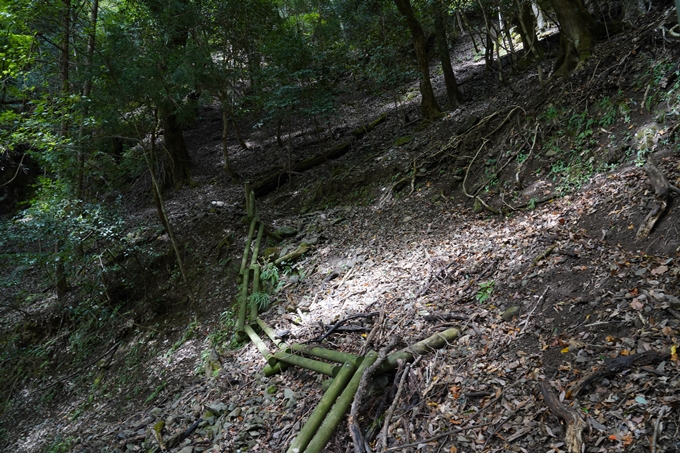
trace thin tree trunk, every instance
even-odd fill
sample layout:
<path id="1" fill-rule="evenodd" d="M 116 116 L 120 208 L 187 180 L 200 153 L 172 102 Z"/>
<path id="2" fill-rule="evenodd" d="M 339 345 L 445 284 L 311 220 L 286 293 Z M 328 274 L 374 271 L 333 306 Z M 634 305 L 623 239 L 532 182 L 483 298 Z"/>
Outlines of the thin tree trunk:
<path id="1" fill-rule="evenodd" d="M 82 94 L 86 101 L 83 112 L 83 116 L 86 120 L 89 114 L 89 103 L 87 100 L 91 94 L 92 84 L 92 67 L 95 48 L 96 30 L 99 0 L 93 0 L 90 18 L 90 23 L 88 33 L 86 56 L 86 74 Z M 82 141 L 85 134 L 85 125 L 83 121 L 80 126 L 78 137 L 79 154 L 78 159 L 78 172 L 77 197 L 83 200 L 84 184 L 84 171 L 86 156 L 86 152 Z"/>
<path id="2" fill-rule="evenodd" d="M 424 120 L 428 121 L 436 119 L 442 115 L 436 100 L 430 79 L 429 68 L 429 63 L 427 58 L 426 43 L 426 39 L 421 26 L 416 18 L 411 6 L 410 0 L 394 0 L 397 7 L 406 20 L 412 36 L 419 66 L 421 73 L 420 89 L 422 97 L 421 104 L 421 111 Z"/>
<path id="3" fill-rule="evenodd" d="M 245 150 L 248 150 L 248 146 L 246 142 L 244 140 L 240 132 L 240 130 L 234 118 L 233 114 L 232 113 L 231 118 L 233 127 L 240 147 Z"/>
<path id="4" fill-rule="evenodd" d="M 480 51 L 478 45 L 475 39 L 473 30 L 466 17 L 463 13 L 459 13 L 461 18 L 462 18 L 466 28 L 467 28 L 469 34 L 473 43 L 473 46 L 477 55 Z"/>
<path id="5" fill-rule="evenodd" d="M 191 159 L 188 153 L 183 135 L 183 131 L 179 124 L 175 113 L 163 114 L 164 143 L 170 159 L 171 173 L 171 185 L 176 191 L 185 183 L 190 181 L 191 177 L 190 169 Z"/>
<path id="6" fill-rule="evenodd" d="M 70 88 L 69 76 L 70 56 L 70 40 L 71 18 L 71 0 L 63 0 L 64 10 L 63 8 L 62 22 L 63 32 L 61 46 L 61 62 L 60 60 L 61 67 L 62 89 L 63 94 L 68 95 Z"/>
<path id="7" fill-rule="evenodd" d="M 462 100 L 462 96 L 458 88 L 451 62 L 447 39 L 444 12 L 440 1 L 436 1 L 432 3 L 437 45 L 444 76 L 448 100 L 450 109 L 455 109 L 460 101 Z"/>
<path id="8" fill-rule="evenodd" d="M 488 72 L 492 69 L 493 59 L 494 45 L 494 41 L 490 24 L 486 10 L 481 2 L 481 0 L 477 0 L 483 14 L 485 24 L 486 32 L 485 61 L 485 66 Z"/>
<path id="9" fill-rule="evenodd" d="M 161 189 L 155 174 L 154 164 L 156 155 L 155 148 L 155 143 L 156 139 L 155 130 L 152 130 L 151 137 L 151 149 L 150 151 L 151 157 L 148 156 L 146 151 L 142 145 L 145 160 L 151 176 L 153 196 L 156 203 L 157 211 L 162 224 L 172 244 L 180 272 L 184 283 L 187 288 L 191 302 L 195 302 L 193 291 L 186 274 L 179 246 L 168 218 L 163 199 Z"/>
<path id="10" fill-rule="evenodd" d="M 231 170 L 228 148 L 228 136 L 229 116 L 227 112 L 225 107 L 223 105 L 222 110 L 222 120 L 223 124 L 222 143 L 222 150 L 224 159 L 224 163 L 223 167 L 227 174 L 233 177 L 234 174 L 232 168 Z"/>

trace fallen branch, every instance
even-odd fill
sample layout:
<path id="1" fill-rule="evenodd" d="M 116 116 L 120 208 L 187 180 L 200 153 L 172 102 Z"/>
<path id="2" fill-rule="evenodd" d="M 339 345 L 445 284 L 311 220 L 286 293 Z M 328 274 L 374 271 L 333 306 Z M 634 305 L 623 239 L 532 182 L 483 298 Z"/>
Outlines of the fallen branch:
<path id="1" fill-rule="evenodd" d="M 671 357 L 669 353 L 658 353 L 652 350 L 641 353 L 605 360 L 604 368 L 595 371 L 586 377 L 579 383 L 574 386 L 574 388 L 569 390 L 568 397 L 576 397 L 590 384 L 604 377 L 608 377 L 636 366 L 654 365 L 669 359 Z"/>
<path id="2" fill-rule="evenodd" d="M 381 434 L 382 442 L 382 447 L 380 451 L 387 451 L 387 442 L 390 422 L 397 405 L 401 396 L 405 382 L 407 376 L 408 376 L 412 363 L 407 363 L 401 375 L 396 394 L 392 403 L 389 408 L 385 418 Z M 413 364 L 414 365 L 424 356 L 420 356 Z"/>
<path id="3" fill-rule="evenodd" d="M 659 416 L 655 424 L 653 436 L 651 449 L 651 453 L 656 453 L 657 443 L 658 434 L 660 429 L 661 421 L 663 417 L 666 410 L 667 406 L 662 406 L 659 412 Z"/>
<path id="4" fill-rule="evenodd" d="M 365 371 L 362 375 L 359 386 L 355 394 L 348 420 L 348 427 L 353 440 L 355 453 L 363 453 L 367 450 L 364 447 L 365 440 L 358 425 L 357 420 L 360 405 L 369 382 L 378 368 L 382 365 L 388 354 L 396 345 L 402 339 L 398 336 L 393 336 L 385 347 L 381 349 L 375 362 L 369 367 Z"/>
<path id="5" fill-rule="evenodd" d="M 524 326 L 518 335 L 519 336 L 523 335 L 524 332 L 528 326 L 531 317 L 534 312 L 540 304 L 546 294 L 550 288 L 550 286 L 547 286 L 542 294 L 532 309 L 527 316 L 526 320 L 524 320 Z"/>
<path id="6" fill-rule="evenodd" d="M 378 312 L 373 312 L 365 314 L 360 313 L 349 316 L 339 321 L 335 324 L 326 332 L 320 336 L 309 341 L 311 342 L 320 342 L 336 331 L 345 323 L 353 319 L 365 317 L 372 317 L 380 314 Z"/>
<path id="7" fill-rule="evenodd" d="M 564 421 L 566 425 L 565 436 L 565 442 L 569 453 L 582 453 L 583 447 L 582 431 L 586 427 L 586 423 L 577 411 L 560 403 L 559 399 L 555 395 L 548 387 L 545 381 L 541 381 L 539 385 L 542 396 L 546 405 L 553 414 Z"/>

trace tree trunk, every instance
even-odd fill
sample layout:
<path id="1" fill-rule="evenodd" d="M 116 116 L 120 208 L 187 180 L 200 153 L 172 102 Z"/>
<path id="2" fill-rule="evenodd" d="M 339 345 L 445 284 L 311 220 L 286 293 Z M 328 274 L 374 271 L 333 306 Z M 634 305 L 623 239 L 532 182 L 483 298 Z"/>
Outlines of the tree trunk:
<path id="1" fill-rule="evenodd" d="M 541 61 L 544 57 L 544 52 L 536 34 L 536 20 L 532 11 L 531 4 L 526 1 L 521 3 L 517 0 L 517 4 L 519 12 L 517 17 L 517 21 L 519 24 L 518 30 L 521 37 L 525 53 L 524 58 L 530 60 L 534 58 Z"/>
<path id="2" fill-rule="evenodd" d="M 580 0 L 550 0 L 557 17 L 560 29 L 560 50 L 554 68 L 554 77 L 560 77 L 564 76 L 587 60 L 591 55 L 591 51 L 597 40 L 599 28 Z"/>
<path id="3" fill-rule="evenodd" d="M 83 98 L 86 99 L 86 103 L 84 107 L 83 116 L 86 120 L 89 114 L 89 103 L 87 99 L 90 96 L 92 87 L 92 67 L 95 48 L 96 28 L 98 13 L 99 0 L 93 0 L 90 18 L 90 27 L 88 31 L 88 35 L 86 55 L 86 71 L 85 80 L 82 92 Z M 77 194 L 78 199 L 83 199 L 84 187 L 84 169 L 87 154 L 83 142 L 83 138 L 85 134 L 85 123 L 81 122 L 78 137 L 79 146 Z"/>
<path id="4" fill-rule="evenodd" d="M 424 120 L 429 121 L 439 118 L 443 115 L 437 104 L 433 89 L 431 84 L 429 72 L 429 63 L 427 58 L 426 43 L 426 39 L 421 26 L 416 18 L 411 6 L 410 0 L 394 0 L 397 7 L 406 20 L 412 36 L 419 66 L 421 73 L 420 89 L 422 97 L 421 106 L 421 111 Z"/>
<path id="5" fill-rule="evenodd" d="M 152 131 L 151 138 L 151 142 L 149 155 L 142 145 L 144 158 L 148 168 L 152 182 L 152 190 L 159 218 L 171 242 L 176 258 L 179 270 L 185 285 L 188 291 L 189 298 L 193 305 L 195 301 L 194 294 L 185 270 L 178 242 L 175 236 L 166 211 L 164 202 L 159 184 L 155 174 L 155 146 L 156 136 L 154 131 Z"/>
<path id="6" fill-rule="evenodd" d="M 224 160 L 224 164 L 223 168 L 229 175 L 233 177 L 233 170 L 231 169 L 228 148 L 228 142 L 227 140 L 228 134 L 229 116 L 225 107 L 223 105 L 222 112 L 223 131 L 222 136 L 222 148 Z"/>
<path id="7" fill-rule="evenodd" d="M 451 62 L 447 39 L 444 11 L 440 1 L 436 1 L 432 3 L 434 20 L 436 40 L 437 47 L 439 54 L 444 76 L 448 100 L 450 109 L 455 109 L 460 101 L 462 100 L 462 96 L 458 88 Z"/>
<path id="8" fill-rule="evenodd" d="M 62 91 L 64 95 L 68 95 L 70 89 L 69 78 L 69 67 L 70 63 L 69 59 L 70 49 L 71 11 L 71 0 L 63 0 L 63 13 L 62 20 L 63 32 L 61 46 L 61 59 L 60 63 L 61 67 Z"/>
<path id="9" fill-rule="evenodd" d="M 175 113 L 163 115 L 164 142 L 170 161 L 171 173 L 170 171 L 171 180 L 170 182 L 174 189 L 178 190 L 184 183 L 189 182 L 191 178 L 190 169 L 191 160 L 187 150 L 183 135 L 183 131 L 178 122 L 178 121 Z"/>
<path id="10" fill-rule="evenodd" d="M 58 239 L 55 245 L 55 255 L 56 259 L 55 264 L 55 280 L 57 292 L 57 298 L 62 299 L 64 298 L 68 289 L 68 285 L 65 270 L 63 258 L 60 254 L 63 243 L 62 239 Z"/>
<path id="11" fill-rule="evenodd" d="M 491 71 L 493 63 L 494 39 L 492 32 L 491 25 L 488 17 L 487 12 L 482 3 L 481 0 L 477 0 L 483 15 L 486 31 L 485 59 L 485 67 L 487 71 Z"/>

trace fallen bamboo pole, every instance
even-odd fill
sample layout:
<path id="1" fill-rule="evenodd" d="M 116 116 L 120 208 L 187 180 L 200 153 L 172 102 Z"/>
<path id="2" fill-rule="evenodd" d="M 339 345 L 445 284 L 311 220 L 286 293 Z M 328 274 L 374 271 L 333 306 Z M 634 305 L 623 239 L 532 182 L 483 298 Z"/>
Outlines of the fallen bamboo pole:
<path id="1" fill-rule="evenodd" d="M 250 339 L 264 357 L 268 364 L 273 365 L 277 364 L 277 360 L 272 357 L 272 355 L 266 345 L 253 329 L 250 325 L 245 325 L 244 330 Z"/>
<path id="2" fill-rule="evenodd" d="M 335 351 L 317 347 L 312 347 L 299 344 L 293 344 L 289 346 L 293 351 L 301 353 L 309 356 L 328 360 L 333 362 L 344 363 L 350 362 L 355 363 L 358 358 L 358 356 L 352 354 Z"/>
<path id="3" fill-rule="evenodd" d="M 326 417 L 307 447 L 304 451 L 306 453 L 317 453 L 323 450 L 330 439 L 341 422 L 344 416 L 350 408 L 364 372 L 377 358 L 377 353 L 371 350 L 365 357 L 345 389 L 337 399 L 336 403 Z"/>
<path id="4" fill-rule="evenodd" d="M 399 359 L 409 363 L 414 360 L 416 355 L 422 355 L 434 349 L 440 349 L 445 346 L 448 342 L 452 341 L 459 336 L 459 330 L 455 328 L 451 328 L 441 332 L 439 332 L 411 346 L 391 354 L 387 356 L 381 367 L 376 371 L 376 375 L 390 371 L 397 368 Z"/>
<path id="5" fill-rule="evenodd" d="M 340 366 L 335 365 L 310 359 L 300 356 L 288 353 L 289 352 L 277 352 L 272 356 L 276 359 L 282 362 L 297 366 L 330 376 L 336 376 L 341 368 Z"/>
<path id="6" fill-rule="evenodd" d="M 273 329 L 264 322 L 261 318 L 257 318 L 256 322 L 265 333 L 279 348 L 283 350 L 288 348 L 289 346 L 278 338 L 277 338 L 276 334 Z"/>
<path id="7" fill-rule="evenodd" d="M 299 453 L 304 451 L 326 416 L 329 412 L 339 396 L 353 376 L 358 368 L 352 363 L 345 363 L 321 399 L 288 449 L 286 453 Z"/>
<path id="8" fill-rule="evenodd" d="M 290 365 L 284 362 L 280 362 L 276 361 L 278 362 L 274 366 L 267 364 L 263 369 L 263 373 L 265 377 L 269 377 L 285 371 Z"/>

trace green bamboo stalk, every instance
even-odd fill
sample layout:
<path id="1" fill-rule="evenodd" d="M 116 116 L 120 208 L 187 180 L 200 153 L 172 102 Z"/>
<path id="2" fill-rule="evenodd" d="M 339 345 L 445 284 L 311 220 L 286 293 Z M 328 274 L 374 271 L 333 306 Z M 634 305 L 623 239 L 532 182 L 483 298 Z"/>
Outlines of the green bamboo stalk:
<path id="1" fill-rule="evenodd" d="M 337 399 L 356 371 L 356 366 L 352 363 L 345 363 L 342 367 L 338 374 L 332 381 L 330 386 L 321 399 L 290 446 L 286 453 L 296 453 L 303 452 Z"/>
<path id="2" fill-rule="evenodd" d="M 252 218 L 250 225 L 248 236 L 245 247 L 239 274 L 243 274 L 246 270 L 251 245 L 255 230 L 256 220 Z"/>
<path id="3" fill-rule="evenodd" d="M 328 414 L 303 453 L 317 453 L 323 450 L 352 404 L 356 392 L 359 386 L 363 373 L 377 358 L 377 353 L 371 350 L 365 357 L 345 389 L 336 401 L 336 403 Z"/>
<path id="4" fill-rule="evenodd" d="M 274 365 L 279 362 L 273 358 L 269 350 L 265 344 L 259 336 L 253 329 L 250 325 L 245 325 L 244 330 L 247 335 L 257 348 L 261 354 L 262 354 L 269 365 Z"/>
<path id="5" fill-rule="evenodd" d="M 274 354 L 274 358 L 280 361 L 314 371 L 330 376 L 336 376 L 341 367 L 292 354 L 285 352 L 278 352 Z"/>
<path id="6" fill-rule="evenodd" d="M 246 316 L 246 308 L 248 297 L 249 276 L 250 274 L 249 269 L 244 272 L 243 284 L 241 293 L 241 297 L 236 327 L 237 339 L 241 342 L 245 337 L 244 329 Z"/>
<path id="7" fill-rule="evenodd" d="M 260 267 L 257 263 L 251 266 L 254 274 L 253 281 L 252 295 L 259 293 L 260 289 Z M 256 320 L 258 316 L 258 302 L 253 298 L 251 298 L 250 303 L 251 312 L 250 315 L 250 321 Z"/>
<path id="8" fill-rule="evenodd" d="M 255 195 L 253 191 L 249 191 L 251 192 L 246 196 L 249 197 L 248 210 L 248 217 L 251 218 L 255 219 L 258 217 L 257 210 L 255 204 Z"/>
<path id="9" fill-rule="evenodd" d="M 383 363 L 376 371 L 376 375 L 390 371 L 396 368 L 399 360 L 410 362 L 415 359 L 414 355 L 423 355 L 435 349 L 440 349 L 445 346 L 448 342 L 452 341 L 457 338 L 459 334 L 459 330 L 455 328 L 451 328 L 441 332 L 437 333 L 407 348 L 388 355 Z"/>
<path id="10" fill-rule="evenodd" d="M 281 341 L 280 339 L 276 337 L 276 334 L 274 330 L 264 322 L 261 318 L 257 318 L 257 323 L 260 327 L 277 347 L 281 349 L 281 350 L 285 350 L 289 348 L 289 347 L 286 343 Z"/>
<path id="11" fill-rule="evenodd" d="M 262 239 L 264 232 L 264 224 L 261 222 L 259 222 L 259 227 L 257 236 L 253 251 L 252 259 L 251 260 L 251 266 L 254 266 L 257 262 L 257 260 Z"/>
<path id="12" fill-rule="evenodd" d="M 277 362 L 274 366 L 267 364 L 263 369 L 263 373 L 265 377 L 269 377 L 282 372 L 286 370 L 290 365 L 286 363 L 282 362 Z"/>
<path id="13" fill-rule="evenodd" d="M 245 202 L 246 208 L 246 212 L 249 213 L 251 209 L 250 207 L 250 203 L 251 183 L 248 181 L 246 181 L 244 186 Z"/>
<path id="14" fill-rule="evenodd" d="M 302 353 L 306 355 L 331 361 L 341 363 L 345 363 L 350 362 L 355 363 L 358 357 L 358 356 L 352 354 L 316 347 L 311 347 L 306 345 L 296 344 L 292 344 L 290 347 L 293 351 Z"/>

